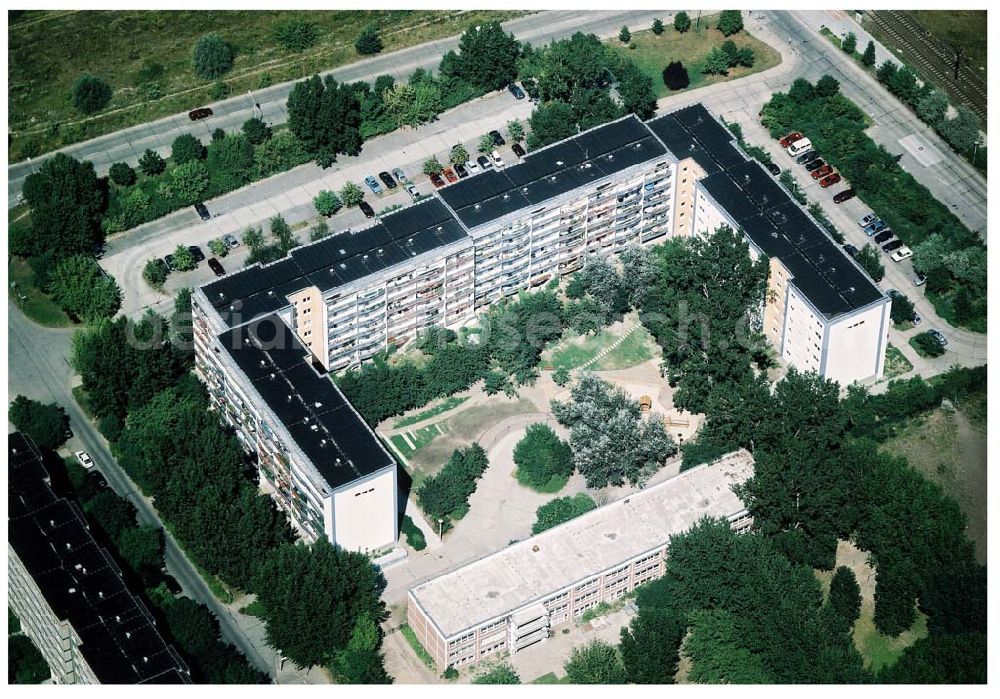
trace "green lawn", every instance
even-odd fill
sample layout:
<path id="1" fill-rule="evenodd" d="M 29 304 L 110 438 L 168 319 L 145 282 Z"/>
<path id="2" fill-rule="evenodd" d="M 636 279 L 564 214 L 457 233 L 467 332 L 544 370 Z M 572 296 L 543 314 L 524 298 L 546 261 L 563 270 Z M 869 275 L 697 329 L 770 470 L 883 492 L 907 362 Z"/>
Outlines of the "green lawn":
<path id="1" fill-rule="evenodd" d="M 912 10 L 907 12 L 932 34 L 947 44 L 965 48 L 964 58 L 985 77 L 987 73 L 987 10 L 949 10 Z"/>
<path id="2" fill-rule="evenodd" d="M 9 256 L 8 271 L 9 275 L 8 290 L 9 295 L 22 310 L 27 317 L 40 325 L 48 327 L 67 327 L 74 324 L 58 304 L 36 286 L 35 274 L 26 259 L 14 256 Z"/>
<path id="3" fill-rule="evenodd" d="M 884 371 L 884 379 L 889 380 L 911 371 L 913 367 L 911 363 L 899 349 L 890 344 L 887 348 Z"/>
<path id="4" fill-rule="evenodd" d="M 903 632 L 897 637 L 889 637 L 878 632 L 871 617 L 864 615 L 856 622 L 853 631 L 853 636 L 855 645 L 862 656 L 865 666 L 870 670 L 874 672 L 895 663 L 906 648 L 916 641 L 928 635 L 927 618 L 922 612 L 918 612 L 917 619 L 909 630 Z"/>
<path id="5" fill-rule="evenodd" d="M 631 44 L 636 46 L 634 50 L 624 46 L 616 38 L 608 42 L 616 51 L 633 60 L 642 71 L 652 78 L 658 98 L 684 91 L 671 92 L 664 84 L 661 73 L 668 63 L 677 60 L 681 61 L 689 73 L 690 84 L 687 90 L 736 79 L 774 67 L 780 63 L 781 57 L 777 51 L 744 31 L 730 37 L 739 48 L 752 47 L 756 59 L 753 66 L 732 68 L 726 76 L 713 75 L 708 76 L 701 73 L 704 60 L 714 47 L 720 46 L 727 39 L 715 27 L 717 14 L 701 17 L 700 29 L 693 24 L 689 31 L 680 34 L 669 24 L 659 38 L 649 30 L 633 32 Z"/>
<path id="6" fill-rule="evenodd" d="M 658 347 L 652 337 L 644 327 L 639 327 L 625 338 L 620 345 L 591 366 L 593 370 L 600 371 L 622 369 L 634 366 L 649 360 L 659 353 Z"/>
<path id="7" fill-rule="evenodd" d="M 595 358 L 601 351 L 615 342 L 621 336 L 604 329 L 593 335 L 585 335 L 581 336 L 569 331 L 546 352 L 548 356 L 544 361 L 545 367 L 554 369 L 563 368 L 570 370 L 575 369 Z"/>
<path id="8" fill-rule="evenodd" d="M 538 684 L 542 685 L 549 684 L 571 684 L 567 674 L 561 677 L 557 677 L 554 672 L 549 672 L 535 679 L 531 684 Z"/>
<path id="9" fill-rule="evenodd" d="M 446 426 L 444 422 L 438 422 L 413 431 L 409 431 L 405 434 L 409 437 L 409 442 L 403 435 L 399 434 L 391 436 L 390 439 L 394 447 L 407 459 L 416 451 L 427 445 L 440 435 L 446 431 Z"/>
<path id="10" fill-rule="evenodd" d="M 394 428 L 397 429 L 420 422 L 452 409 L 463 403 L 468 397 L 451 396 L 446 398 L 438 405 L 408 417 L 402 418 L 394 423 Z"/>
<path id="11" fill-rule="evenodd" d="M 365 25 L 377 23 L 387 52 L 450 36 L 492 19 L 504 20 L 525 13 L 516 11 L 458 11 L 454 10 L 368 11 L 216 11 L 193 10 L 187 11 L 11 11 L 8 18 L 9 99 L 10 162 L 209 103 L 215 81 L 198 79 L 192 71 L 192 48 L 199 37 L 210 32 L 218 33 L 235 48 L 234 66 L 223 78 L 233 96 L 273 84 L 296 79 L 360 60 L 352 43 Z M 107 81 L 114 91 L 111 103 L 95 116 L 85 117 L 74 110 L 70 97 L 72 83 L 86 71 Z M 282 48 L 272 36 L 275 25 L 294 16 L 315 24 L 318 43 L 299 54 Z M 161 96 L 149 91 L 153 83 Z"/>
<path id="12" fill-rule="evenodd" d="M 411 627 L 407 624 L 403 624 L 399 630 L 402 634 L 417 656 L 430 670 L 435 670 L 435 664 L 432 658 L 419 641 Z"/>
<path id="13" fill-rule="evenodd" d="M 72 388 L 72 394 L 75 400 L 81 409 L 89 419 L 94 420 L 94 415 L 90 406 L 88 393 L 81 384 Z"/>

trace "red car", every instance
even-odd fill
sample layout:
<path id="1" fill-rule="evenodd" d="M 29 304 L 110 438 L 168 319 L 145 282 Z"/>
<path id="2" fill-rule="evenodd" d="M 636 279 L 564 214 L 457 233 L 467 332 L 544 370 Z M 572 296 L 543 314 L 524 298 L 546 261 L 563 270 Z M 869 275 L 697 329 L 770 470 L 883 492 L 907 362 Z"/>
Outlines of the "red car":
<path id="1" fill-rule="evenodd" d="M 782 148 L 786 148 L 793 143 L 803 138 L 802 134 L 798 132 L 793 132 L 780 139 L 779 144 Z"/>
<path id="2" fill-rule="evenodd" d="M 819 179 L 828 175 L 833 172 L 833 168 L 828 164 L 826 164 L 821 167 L 816 169 L 811 172 L 812 179 Z"/>
<path id="3" fill-rule="evenodd" d="M 189 112 L 189 120 L 195 121 L 203 119 L 213 115 L 212 109 L 205 107 L 207 108 L 200 108 L 193 110 Z"/>
<path id="4" fill-rule="evenodd" d="M 453 183 L 458 181 L 458 177 L 454 171 L 450 168 L 443 169 L 443 174 L 449 183 Z"/>
<path id="5" fill-rule="evenodd" d="M 433 173 L 429 175 L 432 184 L 437 188 L 442 188 L 445 184 L 444 180 L 441 178 L 440 174 Z"/>
<path id="6" fill-rule="evenodd" d="M 819 184 L 822 188 L 826 188 L 837 183 L 841 182 L 841 177 L 838 173 L 833 173 L 820 180 Z"/>

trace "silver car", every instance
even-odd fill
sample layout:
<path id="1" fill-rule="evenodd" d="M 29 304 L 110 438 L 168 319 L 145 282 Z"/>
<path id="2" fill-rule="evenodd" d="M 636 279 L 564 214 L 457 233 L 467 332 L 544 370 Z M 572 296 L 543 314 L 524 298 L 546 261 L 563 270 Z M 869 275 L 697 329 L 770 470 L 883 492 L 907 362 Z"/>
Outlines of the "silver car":
<path id="1" fill-rule="evenodd" d="M 877 220 L 877 216 L 872 212 L 870 212 L 857 221 L 860 228 L 864 229 Z"/>
<path id="2" fill-rule="evenodd" d="M 392 170 L 392 174 L 401 184 L 405 184 L 409 181 L 405 174 L 401 168 L 396 168 Z"/>
<path id="3" fill-rule="evenodd" d="M 239 240 L 235 236 L 231 234 L 225 234 L 222 239 L 225 244 L 230 248 L 234 248 L 239 246 L 240 244 Z"/>
<path id="4" fill-rule="evenodd" d="M 945 335 L 936 329 L 931 329 L 926 332 L 930 335 L 934 337 L 938 340 L 942 347 L 946 347 L 948 344 L 948 338 L 944 336 Z"/>

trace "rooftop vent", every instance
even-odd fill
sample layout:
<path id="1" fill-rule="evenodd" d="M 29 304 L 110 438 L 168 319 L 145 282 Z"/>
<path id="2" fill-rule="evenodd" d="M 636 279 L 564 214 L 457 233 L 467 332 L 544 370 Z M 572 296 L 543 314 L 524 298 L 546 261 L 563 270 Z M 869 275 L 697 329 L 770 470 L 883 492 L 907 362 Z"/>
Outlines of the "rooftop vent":
<path id="1" fill-rule="evenodd" d="M 340 268 L 342 269 L 346 269 L 346 264 L 342 262 L 341 264 L 340 262 Z"/>
<path id="2" fill-rule="evenodd" d="M 377 254 L 380 255 L 384 254 L 384 250 L 381 248 L 377 250 Z"/>
<path id="3" fill-rule="evenodd" d="M 614 155 L 612 154 L 608 154 L 607 157 L 608 161 L 612 161 L 614 159 Z"/>
<path id="4" fill-rule="evenodd" d="M 71 594 L 75 594 L 77 591 L 75 587 L 72 587 L 68 589 L 68 592 Z"/>
<path id="5" fill-rule="evenodd" d="M 482 206 L 478 203 L 477 202 L 474 206 L 474 209 L 478 211 L 481 207 Z"/>
<path id="6" fill-rule="evenodd" d="M 310 429 L 313 431 L 318 431 L 319 428 L 318 425 L 314 424 L 310 426 Z"/>
<path id="7" fill-rule="evenodd" d="M 322 403 L 318 401 L 314 402 L 314 407 L 319 408 L 323 407 L 322 406 Z"/>
<path id="8" fill-rule="evenodd" d="M 369 256 L 368 254 L 363 254 L 362 260 L 367 260 Z"/>
<path id="9" fill-rule="evenodd" d="M 557 160 L 556 163 L 557 166 L 562 166 L 564 165 L 564 161 L 560 160 Z"/>
<path id="10" fill-rule="evenodd" d="M 523 195 L 524 194 L 527 195 L 529 190 L 528 189 L 527 187 L 522 187 L 521 191 Z"/>
<path id="11" fill-rule="evenodd" d="M 504 193 L 502 198 L 505 200 L 505 201 L 510 199 L 510 197 L 509 193 Z"/>
<path id="12" fill-rule="evenodd" d="M 342 248 L 340 249 L 339 250 L 339 254 L 343 255 L 346 254 L 346 250 Z"/>
<path id="13" fill-rule="evenodd" d="M 642 143 L 640 142 L 638 142 L 634 144 L 634 149 L 637 150 L 637 151 L 642 149 Z"/>
<path id="14" fill-rule="evenodd" d="M 272 372 L 271 374 L 270 372 L 270 377 L 272 380 L 276 378 L 276 374 Z"/>
<path id="15" fill-rule="evenodd" d="M 552 182 L 556 182 L 557 180 L 556 176 L 554 175 L 550 177 L 550 181 Z"/>

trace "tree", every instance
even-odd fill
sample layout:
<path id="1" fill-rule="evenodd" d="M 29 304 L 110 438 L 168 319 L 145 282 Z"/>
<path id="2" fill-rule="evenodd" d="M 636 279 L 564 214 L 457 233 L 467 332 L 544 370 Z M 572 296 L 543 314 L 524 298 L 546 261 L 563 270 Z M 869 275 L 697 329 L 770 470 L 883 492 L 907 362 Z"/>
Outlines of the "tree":
<path id="1" fill-rule="evenodd" d="M 124 531 L 136 527 L 137 510 L 130 502 L 109 489 L 103 489 L 82 503 L 85 513 L 95 520 L 111 542 L 118 542 Z"/>
<path id="2" fill-rule="evenodd" d="M 432 82 L 421 82 L 415 85 L 404 83 L 392 86 L 384 91 L 382 95 L 382 101 L 385 114 L 391 118 L 393 124 L 398 128 L 406 125 L 415 126 L 431 121 L 442 111 L 440 86 Z"/>
<path id="3" fill-rule="evenodd" d="M 330 76 L 321 79 L 317 74 L 296 84 L 291 91 L 287 104 L 289 129 L 302 143 L 307 150 L 316 156 L 316 162 L 322 167 L 329 167 L 339 154 L 358 155 L 362 146 L 360 104 L 356 91 L 349 85 L 339 83 Z"/>
<path id="4" fill-rule="evenodd" d="M 336 213 L 342 206 L 340 199 L 335 192 L 327 190 L 321 190 L 313 200 L 314 206 L 319 215 L 329 217 Z"/>
<path id="5" fill-rule="evenodd" d="M 603 641 L 595 640 L 586 645 L 575 648 L 565 666 L 568 679 L 572 684 L 625 684 L 627 680 L 621 659 L 615 647 Z"/>
<path id="6" fill-rule="evenodd" d="M 216 173 L 224 173 L 233 178 L 235 187 L 241 185 L 251 180 L 254 161 L 253 145 L 242 133 L 227 135 L 220 140 L 213 142 L 208 150 L 208 159 L 212 171 Z"/>
<path id="7" fill-rule="evenodd" d="M 912 338 L 913 345 L 929 357 L 937 357 L 944 354 L 945 349 L 940 341 L 934 336 L 927 332 L 922 332 Z"/>
<path id="8" fill-rule="evenodd" d="M 244 122 L 242 129 L 244 136 L 248 139 L 250 143 L 256 146 L 267 140 L 271 135 L 271 130 L 260 118 L 254 117 Z"/>
<path id="9" fill-rule="evenodd" d="M 918 102 L 916 110 L 918 116 L 921 120 L 935 128 L 939 127 L 945 119 L 949 103 L 947 95 L 939 90 L 933 90 Z"/>
<path id="10" fill-rule="evenodd" d="M 652 32 L 657 36 L 663 35 L 664 30 L 664 24 L 660 18 L 654 18 L 651 27 Z"/>
<path id="11" fill-rule="evenodd" d="M 461 144 L 457 144 L 450 150 L 449 159 L 452 164 L 459 165 L 465 165 L 469 160 L 469 154 L 465 147 Z"/>
<path id="12" fill-rule="evenodd" d="M 897 72 L 898 68 L 897 64 L 891 60 L 887 59 L 879 67 L 876 72 L 876 77 L 879 82 L 887 86 L 895 76 Z"/>
<path id="13" fill-rule="evenodd" d="M 128 186 L 134 184 L 136 180 L 136 175 L 134 170 L 126 163 L 120 162 L 112 164 L 109 170 L 109 177 L 114 183 L 120 186 Z"/>
<path id="14" fill-rule="evenodd" d="M 861 59 L 862 64 L 868 67 L 874 66 L 876 62 L 876 52 L 873 40 L 869 40 Z"/>
<path id="15" fill-rule="evenodd" d="M 843 629 L 849 629 L 859 617 L 861 606 L 861 592 L 854 573 L 850 568 L 841 565 L 835 572 L 831 582 L 829 597 L 829 604 L 832 609 L 844 623 Z"/>
<path id="16" fill-rule="evenodd" d="M 159 527 L 152 525 L 141 525 L 128 528 L 121 532 L 117 544 L 118 550 L 127 564 L 136 572 L 154 572 L 160 569 L 163 562 L 163 532 Z"/>
<path id="17" fill-rule="evenodd" d="M 339 195 L 342 202 L 348 208 L 356 206 L 364 200 L 364 192 L 358 185 L 349 181 L 341 188 Z"/>
<path id="18" fill-rule="evenodd" d="M 91 162 L 80 162 L 62 153 L 58 153 L 42 164 L 38 171 L 27 176 L 23 188 L 23 194 L 32 212 L 31 229 L 31 242 L 27 253 L 34 254 L 50 251 L 56 259 L 80 253 L 92 253 L 103 238 L 100 226 L 100 219 L 105 206 L 105 197 Z"/>
<path id="19" fill-rule="evenodd" d="M 20 634 L 16 635 L 8 634 L 8 685 L 23 684 L 40 684 L 51 678 L 52 672 L 45 658 L 27 635 Z"/>
<path id="20" fill-rule="evenodd" d="M 558 386 L 563 387 L 569 382 L 570 378 L 569 370 L 564 367 L 559 367 L 554 371 L 552 376 L 553 380 Z"/>
<path id="21" fill-rule="evenodd" d="M 175 165 L 181 165 L 192 161 L 204 159 L 206 156 L 206 148 L 196 136 L 186 133 L 175 138 L 171 147 L 171 158 Z"/>
<path id="22" fill-rule="evenodd" d="M 50 273 L 50 291 L 53 298 L 72 316 L 80 318 L 89 323 L 93 323 L 100 319 L 112 317 L 120 307 L 121 295 L 120 290 L 113 277 L 106 275 L 94 259 L 85 255 L 76 255 L 61 260 Z"/>
<path id="23" fill-rule="evenodd" d="M 200 200 L 209 183 L 209 171 L 203 162 L 195 160 L 187 162 L 174 168 L 170 173 L 170 181 L 168 187 L 171 194 L 179 201 L 186 204 L 192 204 Z"/>
<path id="24" fill-rule="evenodd" d="M 841 43 L 841 48 L 846 54 L 852 55 L 855 53 L 857 44 L 857 36 L 852 32 L 848 32 Z"/>
<path id="25" fill-rule="evenodd" d="M 159 258 L 155 258 L 147 261 L 143 269 L 143 277 L 153 288 L 160 289 L 166 281 L 169 271 Z"/>
<path id="26" fill-rule="evenodd" d="M 666 87 L 673 91 L 687 88 L 690 83 L 688 72 L 681 62 L 677 61 L 671 61 L 664 69 L 662 73 L 663 81 Z"/>
<path id="27" fill-rule="evenodd" d="M 587 493 L 579 493 L 574 496 L 567 496 L 554 499 L 538 507 L 536 511 L 536 520 L 532 528 L 533 535 L 554 527 L 577 517 L 596 508 L 596 503 Z"/>
<path id="28" fill-rule="evenodd" d="M 193 68 L 196 75 L 205 80 L 214 80 L 221 77 L 232 68 L 234 56 L 232 47 L 219 35 L 215 33 L 210 33 L 199 38 L 194 47 L 193 62 Z"/>
<path id="29" fill-rule="evenodd" d="M 443 170 L 443 166 L 438 160 L 436 156 L 434 156 L 424 161 L 422 168 L 422 170 L 425 175 L 440 174 Z"/>
<path id="30" fill-rule="evenodd" d="M 315 23 L 297 17 L 293 17 L 274 25 L 273 32 L 274 40 L 288 51 L 301 52 L 315 44 L 320 36 Z"/>
<path id="31" fill-rule="evenodd" d="M 112 97 L 112 89 L 104 80 L 89 74 L 84 74 L 75 81 L 72 87 L 72 99 L 75 109 L 81 113 L 87 115 L 95 113 L 104 108 L 110 101 Z"/>
<path id="32" fill-rule="evenodd" d="M 904 295 L 900 294 L 891 299 L 891 318 L 894 323 L 899 324 L 911 321 L 915 311 L 913 302 Z"/>
<path id="33" fill-rule="evenodd" d="M 293 235 L 290 227 L 284 218 L 279 214 L 271 218 L 269 222 L 272 235 L 276 238 L 281 249 L 286 252 L 299 244 L 297 240 Z"/>
<path id="34" fill-rule="evenodd" d="M 480 673 L 472 679 L 472 684 L 521 684 L 520 677 L 512 665 L 508 662 L 500 662 Z"/>
<path id="35" fill-rule="evenodd" d="M 684 643 L 685 655 L 692 658 L 692 664 L 688 676 L 688 681 L 704 684 L 773 684 L 774 680 L 764 665 L 763 657 L 746 647 L 748 640 L 743 635 L 743 631 L 731 612 L 721 609 L 711 610 L 699 610 L 691 614 L 691 630 Z"/>
<path id="36" fill-rule="evenodd" d="M 70 437 L 69 418 L 61 407 L 54 403 L 43 404 L 19 394 L 10 405 L 8 416 L 10 421 L 16 429 L 29 437 L 39 448 L 53 450 L 58 448 Z"/>
<path id="37" fill-rule="evenodd" d="M 251 249 L 259 247 L 264 243 L 263 233 L 260 228 L 250 227 L 244 232 L 242 240 L 244 244 Z"/>
<path id="38" fill-rule="evenodd" d="M 875 248 L 870 245 L 866 244 L 859 252 L 856 258 L 857 261 L 873 280 L 877 281 L 881 280 L 884 274 L 884 267 Z"/>
<path id="39" fill-rule="evenodd" d="M 194 269 L 197 265 L 194 256 L 188 247 L 179 243 L 173 252 L 173 267 L 180 271 L 186 271 Z"/>
<path id="40" fill-rule="evenodd" d="M 715 47 L 709 53 L 704 60 L 702 67 L 702 73 L 710 75 L 727 75 L 730 65 L 730 59 L 726 52 L 720 47 Z"/>
<path id="41" fill-rule="evenodd" d="M 819 98 L 823 98 L 823 99 L 831 97 L 839 92 L 839 81 L 828 75 L 823 75 L 817 82 L 815 86 L 815 95 Z"/>
<path id="42" fill-rule="evenodd" d="M 807 80 L 803 78 L 797 78 L 792 84 L 789 90 L 788 95 L 792 101 L 801 105 L 811 102 L 816 96 L 815 90 L 812 84 Z"/>
<path id="43" fill-rule="evenodd" d="M 384 46 L 383 42 L 379 34 L 379 30 L 376 25 L 370 24 L 364 28 L 355 40 L 355 48 L 358 54 L 365 55 L 370 55 L 379 53 L 383 50 Z"/>
<path id="44" fill-rule="evenodd" d="M 979 119 L 973 111 L 964 105 L 960 105 L 954 118 L 945 120 L 939 125 L 939 130 L 943 138 L 959 153 L 969 153 L 980 141 L 980 126 Z"/>
<path id="45" fill-rule="evenodd" d="M 463 513 L 467 509 L 469 496 L 475 491 L 477 482 L 489 464 L 484 450 L 476 443 L 464 449 L 456 449 L 441 471 L 425 480 L 417 491 L 417 502 L 432 521 L 443 519 L 448 520 Z"/>
<path id="46" fill-rule="evenodd" d="M 621 107 L 623 112 L 636 114 L 639 118 L 644 120 L 652 118 L 656 111 L 656 95 L 654 91 L 652 79 L 644 73 L 631 61 L 625 61 L 618 71 L 619 82 L 617 87 L 622 103 Z"/>
<path id="47" fill-rule="evenodd" d="M 916 641 L 905 649 L 895 664 L 884 666 L 875 678 L 878 683 L 893 684 L 976 684 L 985 685 L 987 681 L 987 644 L 985 635 L 977 633 L 945 635 L 932 634 Z"/>
<path id="48" fill-rule="evenodd" d="M 489 153 L 496 148 L 494 137 L 490 134 L 483 134 L 481 137 L 477 147 L 478 152 L 484 154 Z"/>
<path id="49" fill-rule="evenodd" d="M 673 28 L 679 33 L 685 33 L 691 28 L 691 21 L 689 15 L 683 11 L 679 11 L 674 17 Z"/>
<path id="50" fill-rule="evenodd" d="M 530 150 L 536 150 L 544 146 L 572 136 L 577 133 L 576 120 L 573 108 L 570 104 L 556 101 L 537 105 L 529 118 L 530 130 L 527 143 Z"/>
<path id="51" fill-rule="evenodd" d="M 385 586 L 385 579 L 364 554 L 342 549 L 322 538 L 312 545 L 285 544 L 267 553 L 261 563 L 255 588 L 266 611 L 264 616 L 268 640 L 298 665 L 306 667 L 328 663 L 336 657 L 337 652 L 348 647 L 359 619 L 381 620 L 386 610 L 379 597 Z"/>
<path id="52" fill-rule="evenodd" d="M 561 488 L 572 473 L 573 467 L 573 456 L 569 445 L 558 437 L 547 425 L 540 423 L 529 425 L 524 436 L 515 447 L 512 457 L 517 467 L 517 478 L 523 484 L 544 492 L 555 492 Z"/>
<path id="53" fill-rule="evenodd" d="M 744 27 L 741 10 L 723 10 L 719 15 L 717 24 L 717 28 L 721 31 L 723 35 L 727 37 L 742 31 Z"/>
<path id="54" fill-rule="evenodd" d="M 518 142 L 523 140 L 525 135 L 524 126 L 519 119 L 514 119 L 507 122 L 507 133 L 509 138 L 513 141 Z"/>
<path id="55" fill-rule="evenodd" d="M 229 247 L 221 238 L 214 238 L 208 241 L 208 245 L 210 252 L 217 257 L 225 257 L 228 253 Z"/>
<path id="56" fill-rule="evenodd" d="M 755 55 L 753 49 L 749 47 L 743 47 L 738 49 L 734 58 L 734 66 L 753 67 L 755 60 Z"/>
<path id="57" fill-rule="evenodd" d="M 162 173 L 166 166 L 164 159 L 159 154 L 152 150 L 147 149 L 139 159 L 139 168 L 148 176 L 154 176 Z"/>
<path id="58" fill-rule="evenodd" d="M 460 37 L 459 50 L 450 72 L 456 77 L 485 92 L 501 89 L 513 82 L 517 76 L 517 62 L 521 52 L 521 45 L 512 34 L 505 32 L 498 21 L 491 21 L 481 25 L 471 27 Z"/>
<path id="59" fill-rule="evenodd" d="M 330 235 L 331 231 L 328 223 L 324 220 L 320 220 L 318 223 L 310 228 L 310 241 L 314 242 L 322 239 Z"/>
<path id="60" fill-rule="evenodd" d="M 632 36 L 627 26 L 623 25 L 619 33 L 618 37 L 620 41 L 624 44 L 628 44 L 631 40 Z"/>

